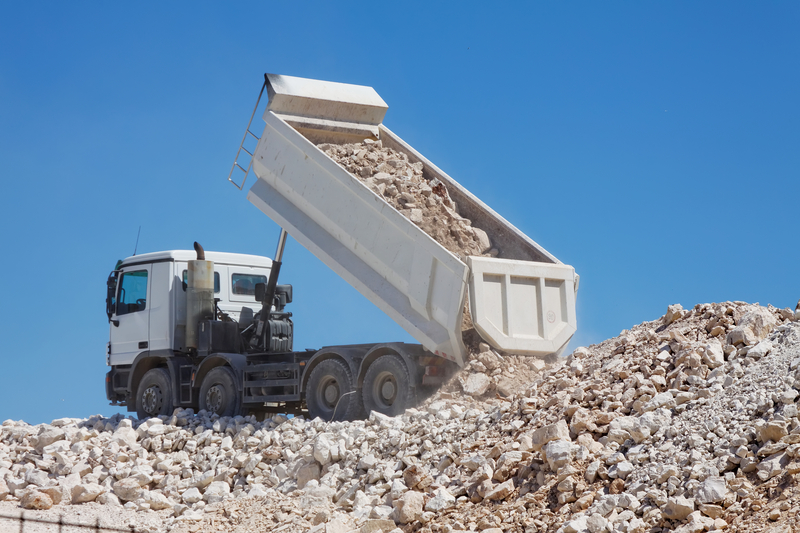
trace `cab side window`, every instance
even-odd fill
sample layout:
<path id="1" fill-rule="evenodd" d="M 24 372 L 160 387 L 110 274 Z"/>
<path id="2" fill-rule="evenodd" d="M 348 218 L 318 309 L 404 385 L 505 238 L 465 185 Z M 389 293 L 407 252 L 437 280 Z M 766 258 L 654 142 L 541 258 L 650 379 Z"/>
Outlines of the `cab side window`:
<path id="1" fill-rule="evenodd" d="M 147 285 L 147 270 L 142 271 L 124 272 L 121 279 L 117 307 L 117 315 L 122 315 L 140 311 L 146 310 Z"/>
<path id="2" fill-rule="evenodd" d="M 214 272 L 214 293 L 220 293 L 220 276 L 218 272 Z M 188 270 L 184 269 L 182 276 L 182 282 L 183 280 L 182 287 L 185 292 L 188 285 Z"/>
<path id="3" fill-rule="evenodd" d="M 255 296 L 255 285 L 258 283 L 267 283 L 267 277 L 262 275 L 233 274 L 231 279 L 232 285 L 232 292 L 236 295 L 246 295 Z"/>

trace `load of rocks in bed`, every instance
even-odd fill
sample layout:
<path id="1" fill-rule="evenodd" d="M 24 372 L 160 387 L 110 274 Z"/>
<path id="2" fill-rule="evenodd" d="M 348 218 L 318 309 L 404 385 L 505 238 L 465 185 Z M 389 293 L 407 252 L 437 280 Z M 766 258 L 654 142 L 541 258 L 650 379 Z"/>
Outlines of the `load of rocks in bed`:
<path id="1" fill-rule="evenodd" d="M 410 163 L 407 154 L 383 146 L 381 141 L 367 139 L 361 143 L 339 144 L 319 144 L 319 148 L 354 176 L 362 181 L 374 192 L 452 253 L 464 260 L 466 256 L 497 256 L 497 250 L 493 248 L 489 237 L 485 231 L 472 225 L 472 221 L 459 215 L 457 205 L 451 198 L 444 183 L 436 179 L 428 180 L 423 175 L 423 166 L 422 162 Z"/>

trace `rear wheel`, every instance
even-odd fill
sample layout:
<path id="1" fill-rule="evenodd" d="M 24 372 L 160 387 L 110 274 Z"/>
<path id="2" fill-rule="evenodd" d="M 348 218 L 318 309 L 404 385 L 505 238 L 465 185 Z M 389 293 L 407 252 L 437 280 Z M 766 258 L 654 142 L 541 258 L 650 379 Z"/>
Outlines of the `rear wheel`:
<path id="1" fill-rule="evenodd" d="M 398 355 L 388 354 L 377 358 L 368 368 L 364 378 L 362 393 L 364 407 L 367 413 L 374 411 L 390 416 L 395 416 L 401 414 L 409 407 L 413 405 L 413 393 L 411 387 L 411 381 L 408 370 L 404 362 Z"/>
<path id="2" fill-rule="evenodd" d="M 306 387 L 306 402 L 311 419 L 318 417 L 326 421 L 337 420 L 354 420 L 362 414 L 363 409 L 358 392 L 355 388 L 351 374 L 347 366 L 338 359 L 328 359 L 318 364 L 311 372 Z"/>
<path id="3" fill-rule="evenodd" d="M 230 368 L 222 366 L 212 369 L 205 377 L 200 388 L 199 403 L 199 409 L 222 416 L 234 416 L 238 415 L 241 407 L 240 397 L 236 386 L 235 376 Z"/>
<path id="4" fill-rule="evenodd" d="M 137 417 L 140 419 L 164 415 L 171 415 L 173 411 L 172 394 L 172 388 L 169 374 L 165 368 L 154 368 L 145 373 L 139 385 L 136 398 L 136 403 Z"/>

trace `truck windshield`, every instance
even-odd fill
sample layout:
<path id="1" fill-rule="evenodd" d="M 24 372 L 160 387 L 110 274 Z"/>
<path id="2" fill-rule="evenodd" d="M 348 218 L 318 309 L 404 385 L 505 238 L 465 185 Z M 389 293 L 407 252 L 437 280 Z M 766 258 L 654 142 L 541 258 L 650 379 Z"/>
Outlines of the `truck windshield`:
<path id="1" fill-rule="evenodd" d="M 117 308 L 117 315 L 122 315 L 134 312 L 142 311 L 146 308 L 147 286 L 147 270 L 142 271 L 124 272 L 121 278 Z"/>

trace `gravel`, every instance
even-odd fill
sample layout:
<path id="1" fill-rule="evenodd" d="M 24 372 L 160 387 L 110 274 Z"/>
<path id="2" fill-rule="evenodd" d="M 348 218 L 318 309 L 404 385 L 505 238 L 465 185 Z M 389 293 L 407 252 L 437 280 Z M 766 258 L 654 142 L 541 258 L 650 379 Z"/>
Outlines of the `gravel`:
<path id="1" fill-rule="evenodd" d="M 455 379 L 425 403 L 393 419 L 373 413 L 366 421 L 332 422 L 279 416 L 260 421 L 252 417 L 221 418 L 179 409 L 170 417 L 142 420 L 122 418 L 61 419 L 34 427 L 21 421 L 4 421 L 0 434 L 0 514 L 18 513 L 27 506 L 31 516 L 103 521 L 139 527 L 141 531 L 310 531 L 317 532 L 419 531 L 620 532 L 702 531 L 726 528 L 733 531 L 787 531 L 796 526 L 800 499 L 794 477 L 800 470 L 800 424 L 797 401 L 800 382 L 800 325 L 793 312 L 734 301 L 684 308 L 672 305 L 660 319 L 643 323 L 597 345 L 579 348 L 557 364 L 481 350 Z M 503 380 L 516 374 L 525 376 L 510 385 Z"/>

